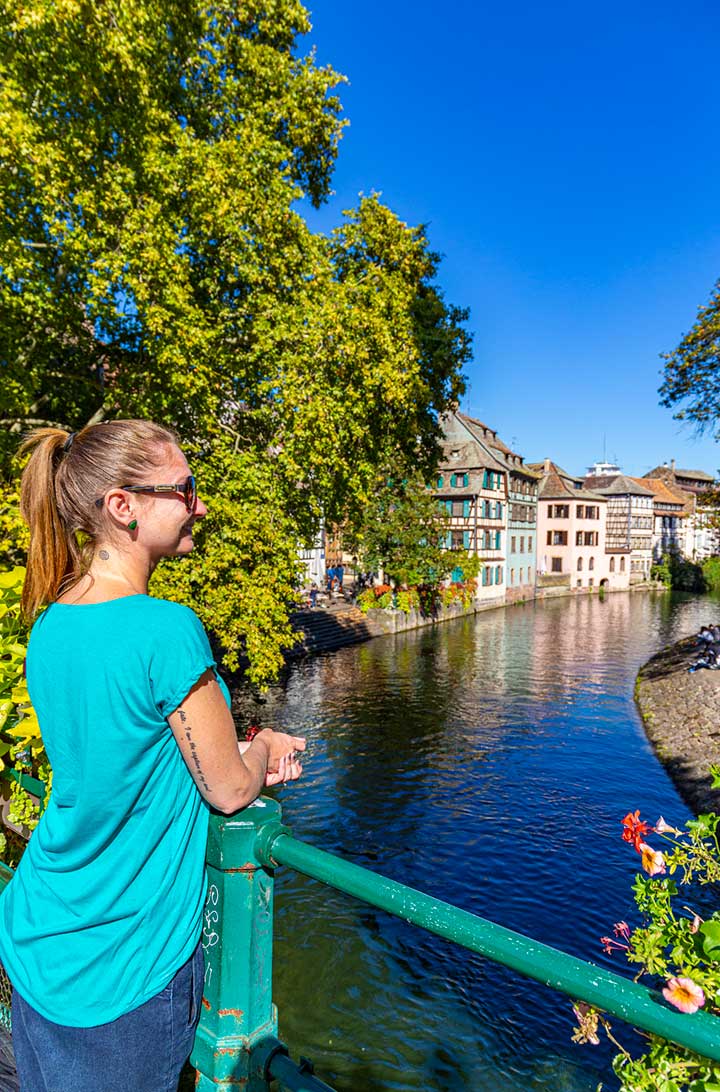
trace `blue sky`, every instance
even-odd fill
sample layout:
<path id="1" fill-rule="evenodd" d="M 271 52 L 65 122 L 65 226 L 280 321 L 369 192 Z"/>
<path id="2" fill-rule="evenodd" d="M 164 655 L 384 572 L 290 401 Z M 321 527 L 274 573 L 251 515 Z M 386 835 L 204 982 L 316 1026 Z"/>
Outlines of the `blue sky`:
<path id="1" fill-rule="evenodd" d="M 716 473 L 720 467 L 720 445 L 709 436 L 699 437 L 657 404 L 662 352 L 676 347 L 720 275 L 720 142 L 717 138 L 717 55 L 720 44 L 720 9 L 715 0 L 586 3 L 518 1 L 514 4 L 389 0 L 381 7 L 351 0 L 307 0 L 314 28 L 303 44 L 351 80 L 340 92 L 348 121 L 334 178 L 335 194 L 322 210 L 305 214 L 313 229 L 329 230 L 362 193 L 376 192 L 406 223 L 426 223 L 431 247 L 444 255 L 438 280 L 449 302 L 469 307 L 475 349 L 463 408 L 493 426 L 530 461 L 549 455 L 575 473 L 604 454 L 618 459 L 627 473 L 640 474 L 666 460 Z"/>

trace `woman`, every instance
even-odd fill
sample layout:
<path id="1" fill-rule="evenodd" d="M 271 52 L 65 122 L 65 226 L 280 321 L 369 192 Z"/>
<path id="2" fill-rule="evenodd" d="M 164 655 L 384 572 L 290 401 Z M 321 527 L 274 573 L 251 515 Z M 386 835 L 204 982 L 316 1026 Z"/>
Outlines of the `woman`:
<path id="1" fill-rule="evenodd" d="M 130 420 L 90 426 L 76 434 L 54 429 L 36 430 L 22 448 L 32 453 L 22 478 L 21 511 L 32 533 L 22 605 L 30 618 L 49 603 L 33 626 L 27 654 L 27 681 L 54 773 L 51 800 L 0 903 L 0 956 L 13 985 L 13 1041 L 22 1092 L 173 1092 L 192 1044 L 202 996 L 201 916 L 205 892 L 204 858 L 209 805 L 229 814 L 253 801 L 264 786 L 298 778 L 304 740 L 264 729 L 239 753 L 227 689 L 218 675 L 204 629 L 190 608 L 147 596 L 149 578 L 162 557 L 187 555 L 193 548 L 193 526 L 207 512 L 174 434 L 154 424 Z"/>

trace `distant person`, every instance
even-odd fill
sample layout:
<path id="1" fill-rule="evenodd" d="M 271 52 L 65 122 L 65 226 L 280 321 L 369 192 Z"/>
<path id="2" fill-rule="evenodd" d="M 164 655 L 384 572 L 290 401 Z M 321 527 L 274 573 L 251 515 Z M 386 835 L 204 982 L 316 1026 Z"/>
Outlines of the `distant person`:
<path id="1" fill-rule="evenodd" d="M 335 569 L 333 565 L 326 570 L 326 581 L 328 595 L 332 592 L 335 578 Z"/>
<path id="2" fill-rule="evenodd" d="M 336 565 L 335 573 L 338 585 L 338 590 L 343 591 L 344 567 L 342 564 Z"/>
<path id="3" fill-rule="evenodd" d="M 309 596 L 309 600 L 311 609 L 316 608 L 319 589 L 317 583 L 313 581 L 311 585 Z"/>

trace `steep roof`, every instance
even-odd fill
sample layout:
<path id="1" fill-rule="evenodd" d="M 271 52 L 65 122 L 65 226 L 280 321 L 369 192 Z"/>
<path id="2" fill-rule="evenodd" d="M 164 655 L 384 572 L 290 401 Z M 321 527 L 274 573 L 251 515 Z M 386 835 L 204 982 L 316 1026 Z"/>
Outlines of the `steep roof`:
<path id="1" fill-rule="evenodd" d="M 549 500 L 577 501 L 590 500 L 604 502 L 606 498 L 581 487 L 577 487 L 575 483 L 578 479 L 571 476 L 551 460 L 547 459 L 540 463 L 529 464 L 533 470 L 538 470 L 541 474 L 541 480 L 539 492 L 540 499 Z"/>
<path id="2" fill-rule="evenodd" d="M 675 472 L 676 477 L 684 477 L 690 479 L 695 479 L 705 481 L 712 483 L 715 480 L 713 476 L 701 470 L 689 470 L 677 468 L 676 467 Z"/>
<path id="3" fill-rule="evenodd" d="M 715 480 L 713 476 L 702 470 L 693 470 L 674 468 L 671 465 L 665 464 L 654 468 L 645 474 L 643 477 L 648 478 L 660 478 L 667 479 L 675 477 L 682 477 L 692 480 L 704 481 L 712 484 Z"/>
<path id="4" fill-rule="evenodd" d="M 480 469 L 491 469 L 501 471 L 506 469 L 499 461 L 495 459 L 485 446 L 469 437 L 466 442 L 455 440 L 443 442 L 441 456 L 438 462 L 438 469 L 446 471 Z"/>
<path id="5" fill-rule="evenodd" d="M 539 475 L 525 463 L 522 455 L 510 448 L 498 435 L 496 431 L 479 420 L 457 410 L 455 416 L 476 439 L 490 449 L 492 453 L 503 465 L 503 469 L 509 470 L 532 480 L 538 480 Z"/>
<path id="6" fill-rule="evenodd" d="M 643 496 L 653 496 L 653 490 L 639 484 L 639 480 L 622 474 L 611 476 L 589 476 L 585 478 L 585 485 L 589 488 L 597 491 L 605 496 L 628 495 Z"/>
<path id="7" fill-rule="evenodd" d="M 685 506 L 690 499 L 688 494 L 684 494 L 680 495 L 682 491 L 672 489 L 663 479 L 657 478 L 650 478 L 644 476 L 641 478 L 630 478 L 635 482 L 652 490 L 655 500 L 666 504 L 671 503 L 681 506 Z"/>

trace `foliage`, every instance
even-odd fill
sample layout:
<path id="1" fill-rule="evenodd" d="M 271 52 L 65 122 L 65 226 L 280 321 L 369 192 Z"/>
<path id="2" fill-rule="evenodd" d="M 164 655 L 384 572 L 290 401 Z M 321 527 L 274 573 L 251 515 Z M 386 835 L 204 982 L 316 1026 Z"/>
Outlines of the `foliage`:
<path id="1" fill-rule="evenodd" d="M 357 604 L 364 614 L 371 609 L 396 609 L 408 614 L 412 610 L 421 610 L 421 599 L 419 591 L 416 587 L 393 589 L 387 585 L 376 585 L 376 586 L 364 589 L 358 597 Z"/>
<path id="2" fill-rule="evenodd" d="M 299 579 L 296 524 L 285 509 L 281 492 L 270 465 L 258 464 L 246 453 L 233 453 L 227 442 L 218 443 L 211 457 L 200 464 L 200 486 L 208 501 L 208 516 L 195 527 L 195 547 L 190 557 L 162 562 L 151 579 L 150 593 L 182 602 L 194 608 L 225 651 L 224 664 L 233 671 L 241 665 L 237 649 L 244 649 L 247 678 L 260 687 L 281 668 L 283 651 L 293 646 L 298 638 L 289 623 L 287 604 L 293 600 Z"/>
<path id="3" fill-rule="evenodd" d="M 640 922 L 633 930 L 625 921 L 615 924 L 612 936 L 600 938 L 606 952 L 622 952 L 627 960 L 660 983 L 665 1003 L 690 1014 L 700 1008 L 720 1016 L 720 912 L 714 910 L 703 921 L 698 908 L 708 903 L 701 889 L 720 882 L 720 816 L 709 812 L 687 822 L 683 831 L 670 825 L 661 817 L 653 827 L 641 819 L 638 810 L 624 817 L 622 838 L 640 855 L 643 872 L 637 875 L 633 889 Z M 673 1092 L 713 1092 L 720 1088 L 720 1066 L 658 1036 L 649 1035 L 649 1049 L 636 1059 L 612 1035 L 607 1017 L 586 1005 L 575 1007 L 578 1020 L 574 1041 L 598 1043 L 598 1030 L 601 1026 L 620 1050 L 613 1063 L 620 1082 L 621 1092 L 655 1092 L 658 1088 Z M 647 842 L 654 834 L 664 840 L 668 848 L 663 852 Z M 714 788 L 720 787 L 720 766 L 711 767 Z"/>
<path id="4" fill-rule="evenodd" d="M 662 355 L 665 361 L 663 382 L 660 388 L 661 404 L 669 408 L 681 407 L 675 414 L 676 419 L 690 420 L 701 429 L 714 428 L 716 436 L 720 438 L 717 422 L 720 415 L 720 280 L 715 286 L 709 302 L 699 309 L 695 324 L 672 352 Z"/>
<path id="5" fill-rule="evenodd" d="M 651 579 L 659 580 L 668 587 L 678 590 L 696 592 L 704 592 L 707 588 L 703 567 L 683 557 L 676 552 L 670 551 L 663 555 L 660 563 L 654 564 L 651 569 Z"/>
<path id="6" fill-rule="evenodd" d="M 659 582 L 663 584 L 667 587 L 671 587 L 672 577 L 670 569 L 668 555 L 664 554 L 660 562 L 654 563 L 651 567 L 650 575 L 651 579 Z"/>
<path id="7" fill-rule="evenodd" d="M 444 606 L 450 606 L 459 603 L 465 608 L 470 607 L 474 601 L 477 593 L 477 581 L 473 579 L 467 579 L 463 582 L 454 582 L 446 587 L 441 587 L 439 591 L 440 600 Z"/>
<path id="8" fill-rule="evenodd" d="M 419 476 L 399 479 L 387 479 L 379 483 L 374 495 L 366 508 L 359 527 L 345 531 L 344 542 L 359 557 L 361 568 L 376 571 L 382 570 L 387 578 L 402 584 L 413 585 L 438 582 L 453 566 L 457 554 L 443 549 L 449 526 L 449 519 Z"/>
<path id="9" fill-rule="evenodd" d="M 0 498 L 0 568 L 9 568 L 22 565 L 26 557 L 29 540 L 28 528 L 20 516 L 19 507 L 19 479 L 15 479 L 3 486 Z"/>
<path id="10" fill-rule="evenodd" d="M 24 676 L 24 664 L 28 634 L 20 612 L 20 597 L 25 571 L 18 567 L 0 574 L 0 773 L 9 768 L 42 780 L 50 787 L 50 772 L 37 718 L 31 704 Z M 23 824 L 31 830 L 37 825 L 39 810 L 36 800 L 18 782 L 10 781 L 11 805 L 9 811 L 10 822 Z M 9 831 L 0 835 L 0 854 L 13 862 L 22 852 L 22 840 Z"/>
<path id="11" fill-rule="evenodd" d="M 705 582 L 709 590 L 714 591 L 720 591 L 720 557 L 714 556 L 704 560 L 702 563 L 702 571 Z"/>
<path id="12" fill-rule="evenodd" d="M 343 77 L 298 50 L 298 37 L 309 30 L 309 16 L 299 0 L 219 0 L 128 0 L 114 9 L 88 0 L 0 0 L 4 31 L 0 41 L 0 302 L 4 317 L 0 333 L 0 478 L 14 482 L 13 454 L 23 428 L 49 422 L 77 429 L 91 420 L 139 415 L 174 426 L 189 451 L 212 509 L 197 557 L 186 568 L 169 566 L 156 578 L 155 589 L 191 600 L 235 660 L 245 650 L 256 683 L 270 677 L 290 639 L 287 619 L 292 583 L 291 547 L 312 542 L 321 520 L 357 525 L 378 479 L 390 466 L 434 468 L 439 416 L 463 391 L 461 369 L 470 354 L 465 312 L 445 304 L 435 281 L 438 265 L 422 229 L 406 226 L 374 196 L 363 199 L 328 236 L 311 233 L 298 210 L 301 198 L 317 205 L 327 196 L 343 123 L 336 90 Z"/>

